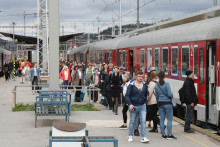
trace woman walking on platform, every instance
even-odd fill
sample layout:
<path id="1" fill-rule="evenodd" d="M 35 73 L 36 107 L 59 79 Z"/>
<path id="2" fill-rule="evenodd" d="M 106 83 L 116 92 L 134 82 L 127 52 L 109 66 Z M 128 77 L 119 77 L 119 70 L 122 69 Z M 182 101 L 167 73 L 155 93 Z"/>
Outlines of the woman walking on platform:
<path id="1" fill-rule="evenodd" d="M 114 115 L 118 115 L 118 99 L 120 96 L 120 90 L 121 90 L 120 88 L 122 83 L 122 79 L 118 72 L 119 68 L 116 66 L 114 70 L 114 72 L 111 79 L 112 83 L 111 87 L 112 89 L 112 101 L 114 105 L 113 108 L 113 112 L 116 114 Z"/>
<path id="2" fill-rule="evenodd" d="M 62 88 L 67 89 L 66 85 L 67 87 L 70 80 L 71 82 L 71 78 L 70 71 L 69 71 L 67 66 L 64 66 L 59 75 L 60 79 L 64 82 L 61 84 L 65 87 Z"/>
<path id="3" fill-rule="evenodd" d="M 162 71 L 160 71 L 159 74 L 159 83 L 156 84 L 155 88 L 156 94 L 156 98 L 158 103 L 160 115 L 160 125 L 162 137 L 163 138 L 170 140 L 168 139 L 175 139 L 177 138 L 172 135 L 172 126 L 173 112 L 173 108 L 171 100 L 169 97 L 173 97 L 173 92 L 172 94 L 171 89 L 169 83 L 168 83 L 164 81 L 165 73 Z M 167 115 L 167 126 L 168 136 L 166 136 L 164 129 L 164 124 L 165 118 Z"/>
<path id="4" fill-rule="evenodd" d="M 27 63 L 23 70 L 22 72 L 24 76 L 25 74 L 25 81 L 29 82 L 28 81 L 28 79 L 30 68 L 28 64 Z"/>
<path id="5" fill-rule="evenodd" d="M 9 65 L 7 61 L 6 61 L 3 67 L 4 67 L 5 80 L 8 81 L 10 76 L 9 71 Z"/>
<path id="6" fill-rule="evenodd" d="M 153 129 L 148 132 L 158 132 L 157 125 L 159 125 L 160 120 L 159 119 L 157 115 L 158 109 L 157 102 L 155 94 L 155 88 L 156 84 L 159 80 L 158 79 L 157 73 L 158 72 L 154 71 L 153 72 L 152 71 L 148 80 L 148 84 L 149 88 L 148 86 L 149 93 L 147 105 L 147 113 L 148 111 L 147 116 L 148 120 L 153 120 Z"/>
<path id="7" fill-rule="evenodd" d="M 122 113 L 123 115 L 123 120 L 124 124 L 118 128 L 121 129 L 127 129 L 127 118 L 128 104 L 125 102 L 123 105 Z M 123 94 L 124 98 L 127 90 L 127 88 L 131 82 L 135 81 L 133 80 L 131 80 L 131 75 L 130 74 L 126 74 L 124 75 L 123 90 Z"/>
<path id="8" fill-rule="evenodd" d="M 77 86 L 75 87 L 77 91 L 76 90 L 75 96 L 75 100 L 73 101 L 77 102 L 80 102 L 80 96 L 81 92 L 80 89 L 82 89 L 82 85 L 84 85 L 84 78 L 82 68 L 82 66 L 79 66 L 79 68 L 76 66 L 74 67 L 75 71 L 73 71 L 72 81 L 72 85 Z"/>

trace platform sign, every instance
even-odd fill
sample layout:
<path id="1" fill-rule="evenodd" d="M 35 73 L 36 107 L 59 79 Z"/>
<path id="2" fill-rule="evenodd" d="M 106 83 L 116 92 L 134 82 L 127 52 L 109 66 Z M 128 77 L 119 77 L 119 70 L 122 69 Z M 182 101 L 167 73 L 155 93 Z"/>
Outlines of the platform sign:
<path id="1" fill-rule="evenodd" d="M 17 51 L 33 51 L 37 49 L 37 45 L 35 44 L 17 44 Z"/>

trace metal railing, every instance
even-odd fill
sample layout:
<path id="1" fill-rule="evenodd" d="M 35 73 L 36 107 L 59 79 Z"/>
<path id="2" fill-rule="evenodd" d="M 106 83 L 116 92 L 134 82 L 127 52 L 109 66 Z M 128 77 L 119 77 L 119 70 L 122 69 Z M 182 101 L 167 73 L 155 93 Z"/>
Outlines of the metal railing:
<path id="1" fill-rule="evenodd" d="M 89 103 L 94 105 L 95 101 L 94 103 L 95 97 L 95 92 L 99 92 L 97 93 L 98 95 L 97 101 L 98 103 L 98 108 L 96 109 L 100 110 L 100 101 L 101 103 L 100 91 L 102 90 L 96 87 L 90 86 L 74 86 L 64 85 L 60 85 L 60 90 L 64 90 L 64 91 L 68 90 L 69 91 L 73 91 L 70 93 L 76 93 L 74 92 L 83 90 L 89 94 Z M 31 91 L 30 89 L 28 90 L 18 90 L 18 88 L 23 88 L 27 87 L 32 88 L 32 87 L 36 90 L 32 90 L 35 91 L 39 91 L 37 92 L 48 90 L 49 88 L 49 84 L 33 85 L 34 86 L 30 85 L 27 85 L 24 84 L 20 85 L 15 85 L 14 89 L 12 91 L 12 108 L 14 109 L 16 107 L 17 99 L 17 93 L 20 92 L 24 92 L 24 93 L 28 91 Z M 93 100 L 91 97 L 91 92 L 93 92 Z M 78 89 L 79 88 L 81 89 Z"/>

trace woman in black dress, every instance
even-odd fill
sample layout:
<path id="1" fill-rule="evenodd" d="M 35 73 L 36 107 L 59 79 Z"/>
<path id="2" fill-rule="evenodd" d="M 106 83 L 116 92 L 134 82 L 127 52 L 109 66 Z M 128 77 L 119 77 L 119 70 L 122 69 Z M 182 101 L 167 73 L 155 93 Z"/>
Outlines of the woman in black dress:
<path id="1" fill-rule="evenodd" d="M 119 74 L 119 68 L 116 66 L 114 69 L 114 73 L 112 75 L 111 79 L 112 83 L 111 85 L 112 101 L 113 105 L 114 103 L 113 108 L 113 112 L 116 114 L 114 115 L 118 115 L 118 99 L 120 96 L 121 88 L 122 82 L 123 84 L 122 78 Z"/>

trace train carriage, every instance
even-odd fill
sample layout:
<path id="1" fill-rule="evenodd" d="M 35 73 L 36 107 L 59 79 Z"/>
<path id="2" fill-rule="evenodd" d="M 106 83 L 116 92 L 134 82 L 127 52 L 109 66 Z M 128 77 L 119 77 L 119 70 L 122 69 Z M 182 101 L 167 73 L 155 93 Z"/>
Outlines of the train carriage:
<path id="1" fill-rule="evenodd" d="M 197 120 L 217 125 L 219 125 L 220 95 L 219 69 L 220 67 L 220 42 L 219 38 L 220 32 L 220 17 L 218 17 L 196 22 L 177 26 L 133 36 L 127 36 L 122 40 L 120 42 L 117 47 L 120 49 L 133 50 L 134 54 L 134 70 L 140 68 L 149 73 L 151 66 L 155 67 L 157 71 L 163 70 L 166 74 L 166 80 L 170 83 L 172 91 L 174 92 L 174 97 L 180 105 L 178 91 L 181 87 L 186 77 L 185 71 L 189 69 L 195 72 L 195 85 L 198 95 L 199 103 L 195 109 L 197 113 Z"/>
<path id="2" fill-rule="evenodd" d="M 161 29 L 158 26 L 147 29 L 141 33 L 135 32 L 123 35 L 113 39 L 99 41 L 86 46 L 90 46 L 86 53 L 89 58 L 87 58 L 87 62 L 98 62 L 96 63 L 108 62 L 123 68 L 128 72 L 134 73 L 136 69 L 141 69 L 147 73 L 150 71 L 151 67 L 155 67 L 157 71 L 163 70 L 166 74 L 166 79 L 170 84 L 176 100 L 178 104 L 177 112 L 181 112 L 181 110 L 178 92 L 182 85 L 186 77 L 185 73 L 187 69 L 195 72 L 195 85 L 197 92 L 199 103 L 195 108 L 195 120 L 220 126 L 220 47 L 220 16 L 215 16 L 212 14 L 219 14 L 220 8 L 216 10 L 205 13 L 210 15 L 200 14 L 203 18 L 207 17 L 206 19 L 193 22 L 176 25 Z M 188 19 L 196 18 L 195 16 Z M 181 113 L 177 113 L 178 117 Z"/>

